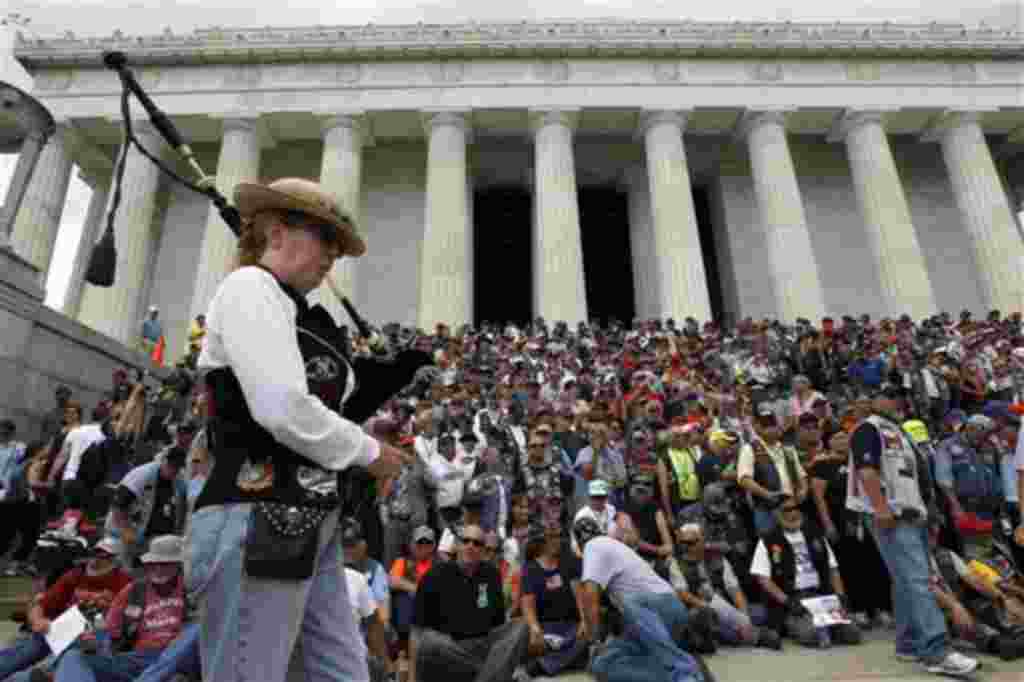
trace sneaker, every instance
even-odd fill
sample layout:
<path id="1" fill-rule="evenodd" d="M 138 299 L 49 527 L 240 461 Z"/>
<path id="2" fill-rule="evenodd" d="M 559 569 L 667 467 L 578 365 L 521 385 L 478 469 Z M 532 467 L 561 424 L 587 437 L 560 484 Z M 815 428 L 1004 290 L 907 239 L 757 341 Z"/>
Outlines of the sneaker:
<path id="1" fill-rule="evenodd" d="M 527 672 L 525 666 L 519 665 L 515 670 L 512 677 L 513 682 L 529 682 L 533 679 L 531 675 Z"/>
<path id="2" fill-rule="evenodd" d="M 975 671 L 979 666 L 978 661 L 955 651 L 949 651 L 943 659 L 937 662 L 925 665 L 927 672 L 935 674 L 947 675 L 957 677 L 966 677 Z"/>
<path id="3" fill-rule="evenodd" d="M 891 614 L 885 611 L 879 611 L 875 617 L 875 622 L 878 627 L 886 629 L 891 629 L 895 627 L 895 622 Z"/>
<path id="4" fill-rule="evenodd" d="M 866 612 L 858 612 L 853 614 L 852 619 L 859 629 L 866 630 L 872 628 L 872 622 Z"/>

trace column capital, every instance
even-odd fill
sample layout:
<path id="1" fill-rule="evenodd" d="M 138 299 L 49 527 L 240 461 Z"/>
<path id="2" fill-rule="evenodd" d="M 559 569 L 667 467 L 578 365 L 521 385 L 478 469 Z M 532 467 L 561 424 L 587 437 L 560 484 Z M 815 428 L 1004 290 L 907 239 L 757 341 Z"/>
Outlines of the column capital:
<path id="1" fill-rule="evenodd" d="M 469 118 L 471 111 L 467 109 L 442 109 L 424 109 L 420 111 L 421 122 L 425 133 L 429 136 L 431 129 L 440 126 L 455 126 L 460 128 L 467 132 L 471 130 L 471 124 Z"/>
<path id="2" fill-rule="evenodd" d="M 679 110 L 643 110 L 640 115 L 637 130 L 637 136 L 641 138 L 646 134 L 649 129 L 657 125 L 672 125 L 677 127 L 681 134 L 685 129 L 692 110 L 686 109 L 681 109 Z"/>
<path id="3" fill-rule="evenodd" d="M 974 124 L 980 125 L 982 115 L 986 113 L 999 112 L 999 108 L 950 109 L 945 110 L 933 117 L 922 131 L 920 135 L 920 141 L 926 143 L 940 142 L 948 133 L 964 125 Z"/>
<path id="4" fill-rule="evenodd" d="M 747 110 L 742 114 L 735 127 L 734 134 L 737 139 L 744 140 L 755 129 L 762 125 L 769 124 L 777 125 L 785 129 L 788 114 L 796 110 L 795 108 L 778 108 L 776 109 Z"/>
<path id="5" fill-rule="evenodd" d="M 325 140 L 330 132 L 336 129 L 346 129 L 351 130 L 358 146 L 373 146 L 374 142 L 369 119 L 364 111 L 333 112 L 322 112 L 315 115 L 320 127 L 321 135 Z"/>
<path id="6" fill-rule="evenodd" d="M 849 133 L 863 125 L 875 123 L 885 127 L 885 117 L 887 113 L 899 110 L 895 107 L 878 107 L 860 109 L 847 108 L 837 116 L 826 138 L 829 143 L 841 142 L 845 140 Z"/>
<path id="7" fill-rule="evenodd" d="M 562 125 L 567 127 L 571 130 L 575 130 L 578 124 L 581 110 L 577 108 L 560 108 L 542 109 L 532 108 L 528 110 L 530 129 L 535 134 L 541 129 L 550 125 Z"/>
<path id="8" fill-rule="evenodd" d="M 255 133 L 261 149 L 271 148 L 276 145 L 276 141 L 268 126 L 266 118 L 258 114 L 240 113 L 236 114 L 215 114 L 210 117 L 220 122 L 222 135 L 232 131 L 240 131 Z"/>

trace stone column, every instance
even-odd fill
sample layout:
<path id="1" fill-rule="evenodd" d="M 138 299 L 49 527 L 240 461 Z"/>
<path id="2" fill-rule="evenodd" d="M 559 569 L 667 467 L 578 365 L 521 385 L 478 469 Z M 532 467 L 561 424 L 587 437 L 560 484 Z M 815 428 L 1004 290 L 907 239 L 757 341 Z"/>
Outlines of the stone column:
<path id="1" fill-rule="evenodd" d="M 426 113 L 424 121 L 429 139 L 428 147 L 424 233 L 421 256 L 418 316 L 418 326 L 431 331 L 437 323 L 444 322 L 453 330 L 472 319 L 471 255 L 468 250 L 471 243 L 471 227 L 467 210 L 467 120 L 462 112 Z"/>
<path id="2" fill-rule="evenodd" d="M 73 162 L 71 143 L 62 127 L 58 127 L 42 150 L 14 221 L 12 236 L 12 247 L 16 253 L 39 269 L 41 286 L 45 284 L 66 200 Z"/>
<path id="3" fill-rule="evenodd" d="M 79 317 L 81 322 L 133 348 L 137 346 L 142 318 L 142 295 L 146 282 L 146 268 L 153 246 L 154 232 L 151 228 L 156 206 L 160 175 L 160 170 L 133 147 L 127 155 L 121 199 L 114 226 L 117 251 L 116 278 L 112 288 L 103 288 L 85 284 Z M 134 122 L 135 134 L 148 150 L 161 150 L 161 139 L 145 122 Z"/>
<path id="4" fill-rule="evenodd" d="M 71 274 L 62 308 L 65 315 L 73 319 L 77 319 L 81 305 L 84 284 L 84 277 L 88 267 L 94 245 L 105 228 L 110 185 L 110 177 L 90 177 L 80 173 L 80 177 L 91 187 L 92 191 L 81 236 L 78 244 Z"/>
<path id="5" fill-rule="evenodd" d="M 244 181 L 254 182 L 259 180 L 261 152 L 265 139 L 258 117 L 237 117 L 222 119 L 222 138 L 216 173 L 216 186 L 221 193 L 230 199 L 237 184 Z M 204 230 L 196 279 L 192 300 L 190 320 L 200 314 L 205 314 L 210 301 L 220 283 L 230 271 L 236 253 L 237 239 L 215 208 L 211 204 Z"/>
<path id="6" fill-rule="evenodd" d="M 746 139 L 761 223 L 766 235 L 767 257 L 774 284 L 776 300 L 776 314 L 780 320 L 790 323 L 800 317 L 816 320 L 825 315 L 826 311 L 817 265 L 811 243 L 802 200 L 786 136 L 784 111 L 748 112 L 740 123 L 739 134 Z"/>
<path id="7" fill-rule="evenodd" d="M 535 232 L 533 242 L 534 316 L 542 316 L 550 324 L 564 320 L 571 328 L 588 319 L 584 276 L 581 234 L 572 141 L 574 128 L 578 117 L 574 110 L 531 111 L 531 126 L 534 134 L 535 172 Z"/>
<path id="8" fill-rule="evenodd" d="M 956 201 L 971 240 L 984 302 L 990 309 L 999 309 L 1005 313 L 1021 309 L 1022 284 L 1020 263 L 1024 250 L 1015 220 L 985 139 L 976 112 L 961 112 L 950 115 L 941 126 L 925 139 L 939 139 Z"/>
<path id="9" fill-rule="evenodd" d="M 365 227 L 361 222 L 362 147 L 368 143 L 364 118 L 359 114 L 324 116 L 321 123 L 323 150 L 320 175 L 320 184 L 334 194 L 343 210 L 349 214 L 359 232 L 366 237 Z M 336 262 L 331 271 L 331 276 L 340 289 L 354 303 L 358 292 L 356 273 L 358 261 L 354 258 L 346 256 Z M 347 320 L 347 314 L 325 282 L 313 295 L 338 320 Z M 354 330 L 354 325 L 349 321 L 349 327 Z"/>
<path id="10" fill-rule="evenodd" d="M 909 208 L 882 121 L 882 113 L 875 111 L 850 111 L 839 120 L 834 136 L 845 140 L 855 191 L 880 280 L 883 296 L 882 309 L 893 318 L 905 313 L 917 321 L 936 313 L 934 298 L 926 263 L 913 226 Z"/>
<path id="11" fill-rule="evenodd" d="M 10 246 L 16 218 L 28 189 L 28 187 L 47 140 L 47 135 L 40 131 L 34 130 L 26 136 L 22 143 L 15 169 L 10 181 L 4 203 L 0 207 L 0 247 L 6 247 Z"/>
<path id="12" fill-rule="evenodd" d="M 629 218 L 630 246 L 636 315 L 643 319 L 657 317 L 657 295 L 653 280 L 654 271 L 650 264 L 654 262 L 655 256 L 651 209 L 651 200 L 647 170 L 641 164 L 629 168 L 625 171 L 622 181 L 627 193 L 627 199 Z"/>
<path id="13" fill-rule="evenodd" d="M 691 316 L 702 322 L 712 320 L 712 313 L 683 138 L 687 114 L 673 111 L 653 111 L 644 113 L 641 122 L 650 188 L 655 260 L 651 263 L 657 276 L 657 315 L 662 318 L 672 317 L 679 321 Z"/>

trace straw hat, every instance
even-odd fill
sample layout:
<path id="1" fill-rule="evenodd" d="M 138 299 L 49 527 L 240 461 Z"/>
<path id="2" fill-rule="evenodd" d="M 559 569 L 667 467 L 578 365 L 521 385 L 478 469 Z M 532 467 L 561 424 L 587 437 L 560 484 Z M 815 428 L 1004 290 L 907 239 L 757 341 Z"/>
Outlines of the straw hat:
<path id="1" fill-rule="evenodd" d="M 251 183 L 241 183 L 236 186 L 234 193 L 234 201 L 242 217 L 249 217 L 260 211 L 271 209 L 297 211 L 316 217 L 335 227 L 338 231 L 344 254 L 352 256 L 362 256 L 366 250 L 366 243 L 357 231 L 349 214 L 339 203 L 337 199 L 315 182 L 300 178 L 283 178 L 266 185 Z"/>

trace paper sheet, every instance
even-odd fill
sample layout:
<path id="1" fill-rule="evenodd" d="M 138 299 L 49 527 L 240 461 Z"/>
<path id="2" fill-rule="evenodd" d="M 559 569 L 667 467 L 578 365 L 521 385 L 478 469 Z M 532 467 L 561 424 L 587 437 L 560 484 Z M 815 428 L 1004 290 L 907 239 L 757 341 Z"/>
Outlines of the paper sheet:
<path id="1" fill-rule="evenodd" d="M 45 638 L 53 655 L 58 656 L 80 636 L 86 629 L 88 624 L 86 619 L 77 606 L 73 606 L 52 621 Z"/>
<path id="2" fill-rule="evenodd" d="M 812 615 L 814 627 L 820 627 L 850 623 L 849 615 L 844 610 L 837 596 L 833 595 L 803 599 L 802 603 Z"/>

